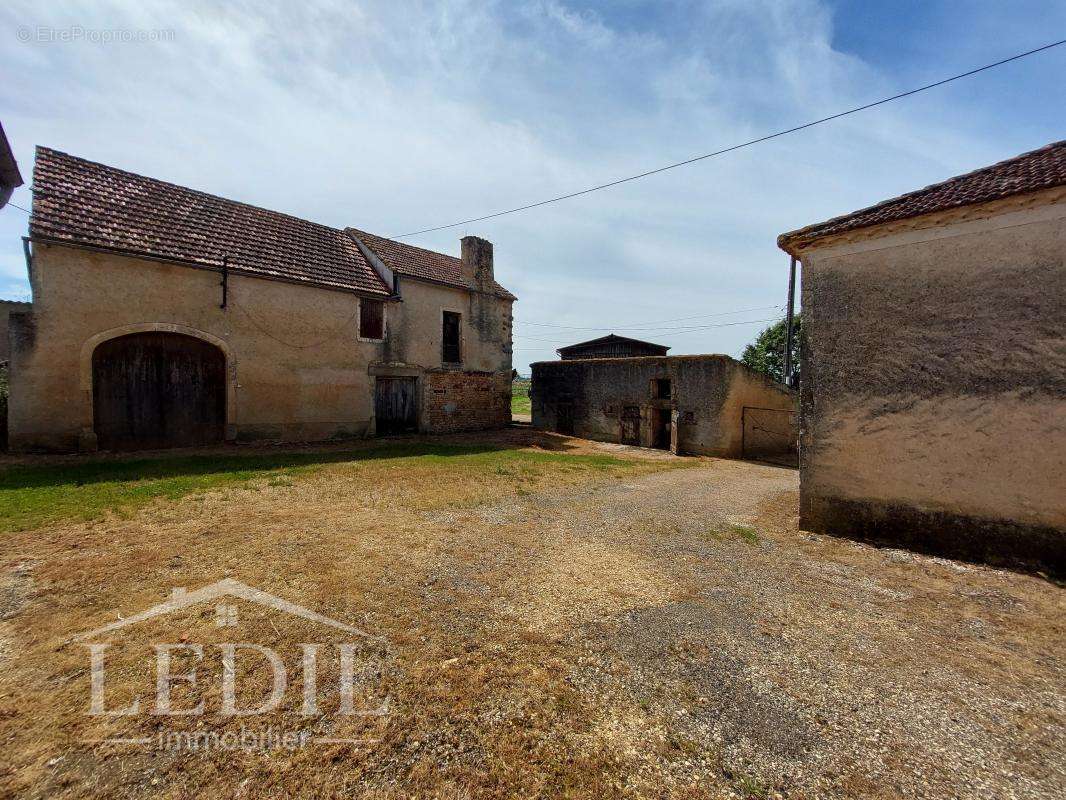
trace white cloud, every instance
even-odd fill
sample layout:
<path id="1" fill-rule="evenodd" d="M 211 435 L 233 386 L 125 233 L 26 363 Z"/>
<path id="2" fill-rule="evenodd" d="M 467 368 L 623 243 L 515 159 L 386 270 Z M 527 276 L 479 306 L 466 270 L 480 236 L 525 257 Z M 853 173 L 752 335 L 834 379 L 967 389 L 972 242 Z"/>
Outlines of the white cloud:
<path id="1" fill-rule="evenodd" d="M 166 2 L 42 3 L 10 0 L 0 10 L 0 63 L 3 121 L 28 176 L 34 143 L 337 226 L 351 224 L 390 236 L 571 191 L 730 144 L 905 88 L 857 56 L 833 50 L 833 14 L 817 0 L 613 3 L 596 10 L 554 0 L 525 3 L 441 2 L 195 3 Z M 562 204 L 421 237 L 414 242 L 455 253 L 463 233 L 478 233 L 495 241 L 499 279 L 519 295 L 517 330 L 537 339 L 554 337 L 528 320 L 595 327 L 765 305 L 783 299 L 786 259 L 775 247 L 776 234 L 1062 136 L 1017 135 L 1020 145 L 988 132 L 980 97 L 961 89 L 921 98 Z M 76 24 L 88 28 L 173 28 L 174 42 L 141 44 L 17 43 L 13 31 L 20 25 L 63 27 Z M 0 294 L 25 292 L 21 244 L 25 215 L 0 211 Z M 681 336 L 646 334 L 684 351 L 737 353 L 757 325 Z M 551 356 L 554 343 L 519 338 L 515 365 Z M 1050 130 L 1063 116 L 1049 107 L 1043 120 L 1029 119 L 1029 129 Z M 560 345 L 574 339 L 573 330 L 555 336 Z M 25 189 L 14 200 L 29 205 Z"/>

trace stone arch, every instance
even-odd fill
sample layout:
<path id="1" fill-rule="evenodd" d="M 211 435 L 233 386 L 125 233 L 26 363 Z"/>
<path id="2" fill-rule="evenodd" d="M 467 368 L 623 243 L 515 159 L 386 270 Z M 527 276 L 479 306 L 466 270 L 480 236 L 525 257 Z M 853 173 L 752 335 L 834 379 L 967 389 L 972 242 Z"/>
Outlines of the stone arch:
<path id="1" fill-rule="evenodd" d="M 174 333 L 199 339 L 218 348 L 224 356 L 226 368 L 225 417 L 225 441 L 232 441 L 236 436 L 236 393 L 237 385 L 236 362 L 229 344 L 224 340 L 210 333 L 185 325 L 173 323 L 134 323 L 105 330 L 87 339 L 82 346 L 79 361 L 79 387 L 83 396 L 83 420 L 80 446 L 84 450 L 96 450 L 93 399 L 93 355 L 99 345 L 107 341 L 131 334 L 153 332 Z"/>

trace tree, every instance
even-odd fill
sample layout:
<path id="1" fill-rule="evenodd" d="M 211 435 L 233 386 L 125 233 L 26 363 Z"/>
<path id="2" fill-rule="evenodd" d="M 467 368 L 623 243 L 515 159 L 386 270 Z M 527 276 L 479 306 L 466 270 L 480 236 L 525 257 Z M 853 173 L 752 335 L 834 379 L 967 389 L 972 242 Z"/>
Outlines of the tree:
<path id="1" fill-rule="evenodd" d="M 786 320 L 782 319 L 761 332 L 752 343 L 746 346 L 741 357 L 742 363 L 757 371 L 762 372 L 777 382 L 784 382 L 783 367 L 783 359 L 786 335 Z M 794 319 L 792 363 L 794 372 L 798 374 L 800 369 L 799 356 L 799 344 L 802 319 L 802 314 L 797 314 Z"/>

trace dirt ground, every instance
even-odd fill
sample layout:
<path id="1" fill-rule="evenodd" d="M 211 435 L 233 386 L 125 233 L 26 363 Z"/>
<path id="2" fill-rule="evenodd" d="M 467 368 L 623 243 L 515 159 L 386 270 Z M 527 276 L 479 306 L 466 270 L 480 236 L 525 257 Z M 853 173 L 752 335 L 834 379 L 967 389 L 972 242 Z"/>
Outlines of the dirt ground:
<path id="1" fill-rule="evenodd" d="M 561 460 L 532 470 L 515 461 L 334 462 L 309 475 L 154 504 L 135 513 L 5 535 L 0 606 L 0 793 L 29 797 L 530 797 L 1047 798 L 1066 794 L 1066 656 L 1063 589 L 1041 578 L 803 533 L 797 529 L 798 473 L 777 466 L 711 459 L 693 459 L 512 429 L 498 436 L 461 439 L 524 451 L 616 455 L 625 466 L 581 471 Z M 389 711 L 379 716 L 302 720 L 325 742 L 286 752 L 172 752 L 139 745 L 93 743 L 104 737 L 144 737 L 173 726 L 222 731 L 235 723 L 214 713 L 218 699 L 205 656 L 200 683 L 174 690 L 181 707 L 207 702 L 206 717 L 89 716 L 89 657 L 70 637 L 164 601 L 175 585 L 195 589 L 228 576 L 379 636 L 365 649 L 366 684 Z M 323 636 L 310 623 L 242 604 L 236 630 L 217 626 L 216 609 L 180 613 L 131 630 L 108 672 L 107 705 L 117 709 L 138 695 L 148 707 L 154 674 L 132 652 L 153 642 L 255 642 L 285 652 L 290 674 L 299 675 L 297 644 Z M 298 717 L 299 689 L 269 720 L 279 726 Z M 324 664 L 318 685 L 325 686 L 336 670 Z"/>

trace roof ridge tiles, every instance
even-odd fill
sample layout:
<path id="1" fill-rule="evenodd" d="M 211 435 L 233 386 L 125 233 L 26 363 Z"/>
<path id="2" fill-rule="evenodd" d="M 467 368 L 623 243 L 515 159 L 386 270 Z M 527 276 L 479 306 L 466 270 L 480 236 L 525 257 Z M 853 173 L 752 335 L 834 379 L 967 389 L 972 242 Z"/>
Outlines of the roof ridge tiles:
<path id="1" fill-rule="evenodd" d="M 961 207 L 1055 187 L 1066 184 L 1066 140 L 1060 140 L 1017 155 L 879 202 L 850 213 L 838 216 L 782 234 L 778 238 L 778 246 L 786 250 L 827 236 Z"/>

